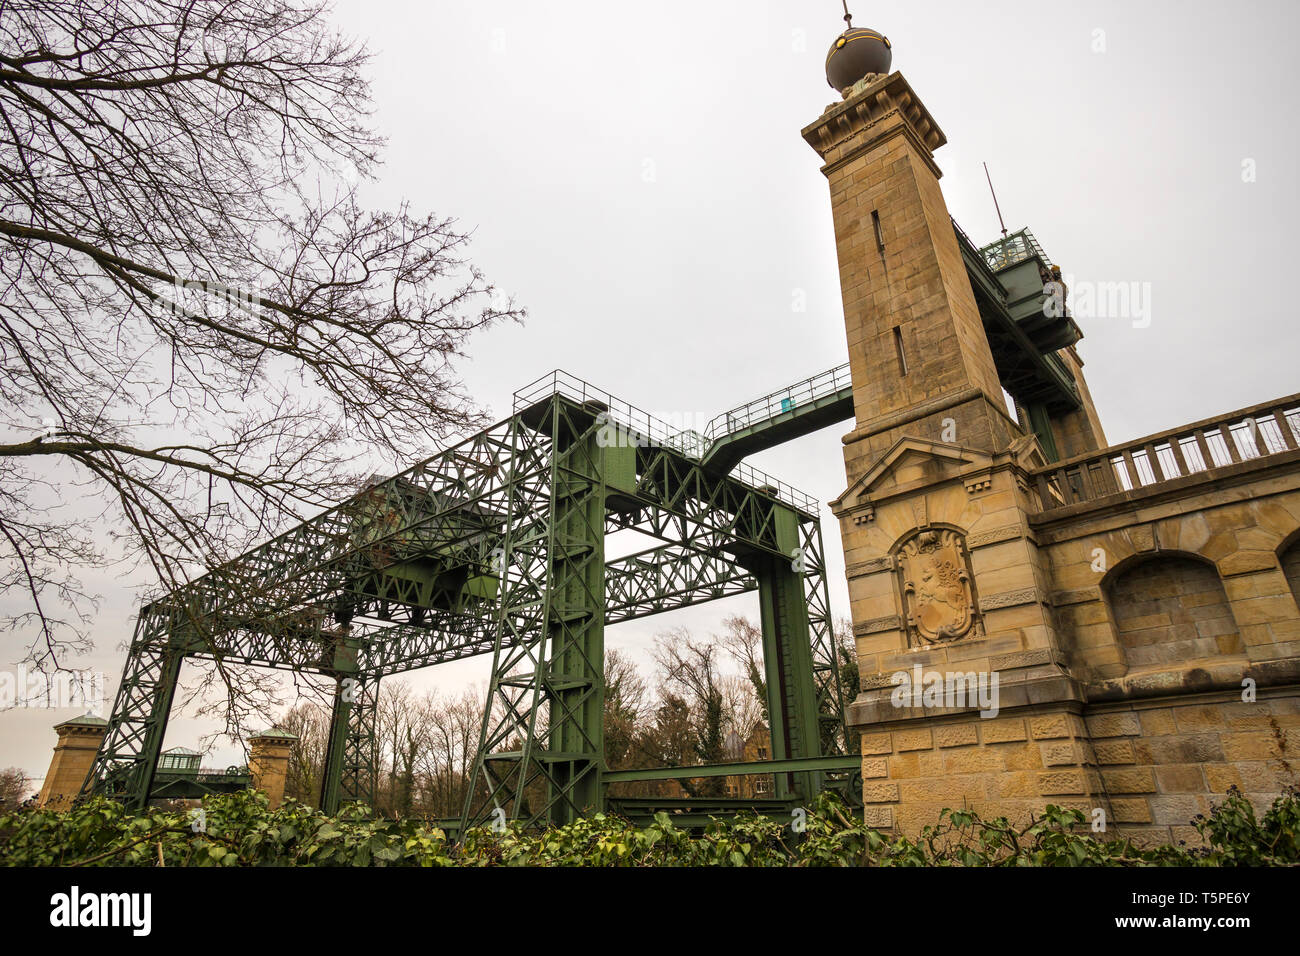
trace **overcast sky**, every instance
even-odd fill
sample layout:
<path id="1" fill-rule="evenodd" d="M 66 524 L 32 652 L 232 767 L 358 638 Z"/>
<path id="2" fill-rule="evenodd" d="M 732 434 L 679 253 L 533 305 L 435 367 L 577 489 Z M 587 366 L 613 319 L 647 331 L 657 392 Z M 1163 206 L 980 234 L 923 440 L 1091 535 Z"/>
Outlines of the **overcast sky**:
<path id="1" fill-rule="evenodd" d="M 474 340 L 464 380 L 498 418 L 509 414 L 512 391 L 560 367 L 647 410 L 672 418 L 702 418 L 847 360 L 827 186 L 816 155 L 798 133 L 837 97 L 823 79 L 824 53 L 842 27 L 839 0 L 660 3 L 338 0 L 339 27 L 369 40 L 376 124 L 389 138 L 386 166 L 368 199 L 456 217 L 476 233 L 470 257 L 531 312 L 526 326 L 497 329 Z M 1110 442 L 1117 443 L 1299 390 L 1296 320 L 1289 294 L 1300 252 L 1296 168 L 1300 87 L 1294 45 L 1300 6 L 1292 2 L 986 2 L 854 3 L 855 25 L 881 29 L 893 42 L 894 60 L 950 140 L 936 155 L 948 208 L 977 243 L 997 238 L 998 224 L 981 163 L 988 162 L 1009 229 L 1028 225 L 1073 283 L 1136 282 L 1150 317 L 1081 319 L 1085 371 Z M 840 425 L 757 457 L 752 463 L 826 502 L 844 489 Z M 106 671 L 112 699 L 132 621 L 136 582 L 99 575 L 89 579 L 105 598 L 90 667 Z M 43 775 L 55 737 L 51 726 L 76 712 L 15 710 L 0 715 L 0 762 Z M 610 629 L 607 642 L 631 649 L 641 661 L 655 631 L 683 622 L 705 634 L 730 612 L 756 614 L 756 601 L 741 598 Z M 824 513 L 834 611 L 848 613 L 837 528 Z M 481 662 L 463 662 L 423 680 L 451 688 L 487 676 Z M 209 726 L 181 717 L 170 727 L 166 746 L 193 745 Z M 209 756 L 212 766 L 243 761 L 242 752 L 225 745 Z"/>

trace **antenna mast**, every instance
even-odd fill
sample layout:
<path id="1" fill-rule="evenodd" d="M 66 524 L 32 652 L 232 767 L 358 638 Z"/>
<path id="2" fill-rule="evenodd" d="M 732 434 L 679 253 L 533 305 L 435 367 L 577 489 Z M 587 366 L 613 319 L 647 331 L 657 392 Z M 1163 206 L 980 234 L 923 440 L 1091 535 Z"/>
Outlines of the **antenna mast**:
<path id="1" fill-rule="evenodd" d="M 847 7 L 847 0 L 842 0 L 842 2 L 845 14 L 843 18 L 846 22 L 847 28 L 852 29 L 852 21 L 851 23 L 852 16 Z"/>
<path id="2" fill-rule="evenodd" d="M 986 175 L 995 206 L 1001 228 L 1002 237 L 1006 238 L 1008 234 L 1000 209 L 988 169 L 987 162 L 984 162 L 984 167 Z"/>

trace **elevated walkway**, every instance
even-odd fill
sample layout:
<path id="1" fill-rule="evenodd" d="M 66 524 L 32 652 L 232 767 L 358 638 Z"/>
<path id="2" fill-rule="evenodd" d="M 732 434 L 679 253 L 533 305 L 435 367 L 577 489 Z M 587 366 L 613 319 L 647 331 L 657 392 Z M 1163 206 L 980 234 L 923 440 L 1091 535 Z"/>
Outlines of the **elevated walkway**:
<path id="1" fill-rule="evenodd" d="M 730 475 L 752 486 L 779 488 L 778 497 L 803 510 L 816 503 L 741 463 L 747 457 L 854 417 L 853 392 L 849 364 L 845 364 L 784 387 L 711 418 L 702 433 L 694 430 L 674 431 L 664 422 L 558 369 L 514 394 L 516 413 L 528 414 L 530 409 L 539 408 L 551 394 L 561 394 L 583 403 L 593 403 L 610 422 L 628 430 L 646 444 L 669 448 L 700 462 L 710 473 Z"/>
<path id="2" fill-rule="evenodd" d="M 852 419 L 854 415 L 853 391 L 849 365 L 845 364 L 776 391 L 726 412 L 710 421 L 703 435 L 705 449 L 702 459 L 704 466 L 726 472 L 748 456 L 807 435 L 838 422 Z"/>
<path id="3" fill-rule="evenodd" d="M 747 457 L 855 417 L 853 386 L 848 362 L 733 408 L 711 419 L 702 432 L 692 430 L 673 432 L 666 424 L 558 369 L 515 394 L 516 414 L 538 406 L 551 394 L 563 394 L 582 402 L 595 402 L 610 420 L 639 434 L 649 443 L 675 449 L 717 474 L 731 474 Z M 953 226 L 1003 383 L 1010 391 L 1028 401 L 1041 401 L 1058 410 L 1076 409 L 1080 400 L 1072 377 L 1054 351 L 1076 343 L 1082 334 L 1068 314 L 1052 320 L 1043 309 L 1042 275 L 1048 275 L 1051 265 L 1028 229 L 983 249 L 976 246 L 953 220 Z M 735 478 L 763 487 L 763 476 L 745 467 Z"/>

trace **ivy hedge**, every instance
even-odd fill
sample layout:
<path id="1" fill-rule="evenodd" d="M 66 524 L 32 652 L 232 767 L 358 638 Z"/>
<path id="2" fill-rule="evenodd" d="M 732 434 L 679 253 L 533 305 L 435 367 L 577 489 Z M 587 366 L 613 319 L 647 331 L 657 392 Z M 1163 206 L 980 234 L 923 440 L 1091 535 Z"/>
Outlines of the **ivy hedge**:
<path id="1" fill-rule="evenodd" d="M 1300 865 L 1300 792 L 1290 787 L 1259 820 L 1249 802 L 1234 788 L 1210 814 L 1191 821 L 1201 835 L 1202 845 L 1143 847 L 1092 833 L 1081 811 L 1050 806 L 1028 826 L 1014 827 L 1004 818 L 984 820 L 972 812 L 947 810 L 915 840 L 867 829 L 837 797 L 825 793 L 795 822 L 750 815 L 712 822 L 702 833 L 676 827 L 670 815 L 661 812 L 648 827 L 605 813 L 542 832 L 471 829 L 459 843 L 449 840 L 443 830 L 419 820 L 378 819 L 358 804 L 330 817 L 293 800 L 271 811 L 263 794 L 254 790 L 207 798 L 201 811 L 152 809 L 141 815 L 104 798 L 94 799 L 65 812 L 27 808 L 0 815 L 0 864 L 11 866 L 927 866 L 1259 866 Z"/>

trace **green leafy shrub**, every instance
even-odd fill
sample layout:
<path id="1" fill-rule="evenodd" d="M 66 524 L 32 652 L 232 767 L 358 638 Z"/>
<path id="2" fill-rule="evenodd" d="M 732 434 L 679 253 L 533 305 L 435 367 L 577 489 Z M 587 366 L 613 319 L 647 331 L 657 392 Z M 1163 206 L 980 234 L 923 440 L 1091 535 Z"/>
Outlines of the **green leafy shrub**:
<path id="1" fill-rule="evenodd" d="M 1300 864 L 1300 792 L 1289 788 L 1259 820 L 1249 802 L 1234 788 L 1209 815 L 1192 821 L 1204 842 L 1198 846 L 1140 848 L 1124 840 L 1098 840 L 1088 829 L 1083 812 L 1051 806 L 1028 826 L 1014 828 L 1004 817 L 986 821 L 970 811 L 946 810 L 914 840 L 869 829 L 834 794 L 822 794 L 804 817 L 799 832 L 786 821 L 748 814 L 713 822 L 700 833 L 679 828 L 665 812 L 643 827 L 608 813 L 598 813 L 567 826 L 540 831 L 473 829 L 458 843 L 449 842 L 445 831 L 418 820 L 378 819 L 356 804 L 331 817 L 291 800 L 273 811 L 257 790 L 206 798 L 200 818 L 194 811 L 154 809 L 138 815 L 105 798 L 90 800 L 66 812 L 24 809 L 0 815 L 0 864 L 16 866 L 953 866 L 1263 866 Z"/>

